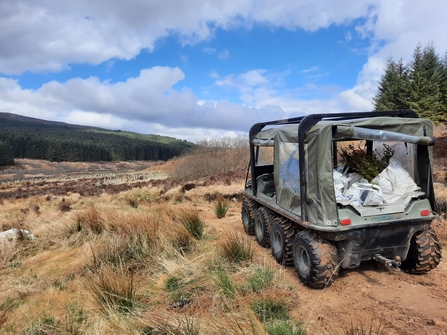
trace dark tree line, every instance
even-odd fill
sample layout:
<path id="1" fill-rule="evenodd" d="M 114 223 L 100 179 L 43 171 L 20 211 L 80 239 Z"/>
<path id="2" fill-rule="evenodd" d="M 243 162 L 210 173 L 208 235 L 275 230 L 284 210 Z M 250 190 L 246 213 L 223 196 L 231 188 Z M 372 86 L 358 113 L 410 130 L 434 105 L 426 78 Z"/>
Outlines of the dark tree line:
<path id="1" fill-rule="evenodd" d="M 166 160 L 180 155 L 191 148 L 193 144 L 189 142 L 156 135 L 144 135 L 135 133 L 119 131 L 112 131 L 96 128 L 65 125 L 55 125 L 4 119 L 0 117 L 0 166 L 10 165 L 14 164 L 14 158 L 23 158 L 42 159 L 52 161 L 106 161 L 121 160 L 125 161 L 132 160 Z"/>
<path id="2" fill-rule="evenodd" d="M 374 98 L 375 110 L 404 109 L 412 109 L 421 117 L 431 119 L 434 123 L 447 122 L 447 51 L 442 58 L 437 54 L 434 45 L 430 44 L 423 48 L 420 44 L 414 49 L 412 60 L 407 64 L 403 64 L 402 59 L 395 61 L 392 56 L 388 58 L 385 68 L 385 72 L 379 83 L 378 92 Z"/>

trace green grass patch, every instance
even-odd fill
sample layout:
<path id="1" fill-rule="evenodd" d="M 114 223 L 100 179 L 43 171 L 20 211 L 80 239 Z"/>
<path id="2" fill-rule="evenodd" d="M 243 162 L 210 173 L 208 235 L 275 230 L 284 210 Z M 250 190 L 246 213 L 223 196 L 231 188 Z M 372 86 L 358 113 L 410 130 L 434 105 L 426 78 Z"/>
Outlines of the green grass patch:
<path id="1" fill-rule="evenodd" d="M 272 335 L 305 335 L 305 332 L 301 325 L 302 324 L 297 324 L 293 322 L 287 321 L 276 321 L 266 324 L 264 328 L 267 334 Z"/>
<path id="2" fill-rule="evenodd" d="M 272 286 L 275 276 L 275 272 L 273 268 L 267 267 L 256 267 L 252 275 L 248 276 L 247 283 L 244 287 L 244 291 L 249 292 L 259 292 L 268 288 Z"/>
<path id="3" fill-rule="evenodd" d="M 219 289 L 227 298 L 231 298 L 231 299 L 236 297 L 237 291 L 236 287 L 226 271 L 222 269 L 220 269 L 215 272 L 215 282 Z"/>
<path id="4" fill-rule="evenodd" d="M 217 218 L 224 218 L 226 215 L 228 211 L 229 207 L 229 205 L 227 201 L 220 198 L 219 198 L 216 203 L 213 210 Z"/>
<path id="5" fill-rule="evenodd" d="M 200 240 L 203 236 L 205 225 L 204 221 L 200 218 L 200 214 L 197 208 L 191 207 L 183 212 L 179 217 L 181 223 L 195 239 Z"/>
<path id="6" fill-rule="evenodd" d="M 222 242 L 221 246 L 223 253 L 224 257 L 231 262 L 240 263 L 238 262 L 251 261 L 253 258 L 254 251 L 253 248 L 252 241 L 235 233 L 232 232 L 227 234 L 227 238 Z"/>
<path id="7" fill-rule="evenodd" d="M 252 303 L 251 307 L 253 311 L 259 320 L 264 323 L 272 321 L 280 320 L 284 321 L 289 319 L 288 307 L 284 301 L 280 300 L 275 300 L 271 298 L 263 298 Z"/>

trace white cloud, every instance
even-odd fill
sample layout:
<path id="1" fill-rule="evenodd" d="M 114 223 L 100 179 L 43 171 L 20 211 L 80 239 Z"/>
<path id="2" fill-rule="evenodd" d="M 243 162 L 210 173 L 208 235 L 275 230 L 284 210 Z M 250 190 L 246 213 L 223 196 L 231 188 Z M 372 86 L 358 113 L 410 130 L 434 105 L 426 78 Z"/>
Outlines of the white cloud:
<path id="1" fill-rule="evenodd" d="M 300 73 L 304 74 L 305 73 L 316 72 L 320 70 L 318 66 L 313 66 L 313 67 L 301 70 Z"/>
<path id="2" fill-rule="evenodd" d="M 212 38 L 217 28 L 228 29 L 243 26 L 249 28 L 256 22 L 294 30 L 300 28 L 311 30 L 327 27 L 332 24 L 339 24 L 366 15 L 375 1 L 363 1 L 341 0 L 337 1 L 319 0 L 308 2 L 265 0 L 224 0 L 212 3 L 202 0 L 168 0 L 164 1 L 114 0 L 78 0 L 70 3 L 54 0 L 2 0 L 0 4 L 0 73 L 9 74 L 19 74 L 25 71 L 59 71 L 74 63 L 82 63 L 99 64 L 114 58 L 128 60 L 138 55 L 142 49 L 153 50 L 156 41 L 173 33 L 177 35 L 183 44 L 192 44 Z M 228 55 L 224 50 L 223 56 Z"/>
<path id="3" fill-rule="evenodd" d="M 102 82 L 95 77 L 85 79 L 75 78 L 63 83 L 52 81 L 35 90 L 22 89 L 16 80 L 0 78 L 0 111 L 14 113 L 28 116 L 77 124 L 96 126 L 109 129 L 120 129 L 148 133 L 155 133 L 171 136 L 175 129 L 184 133 L 175 133 L 178 138 L 196 140 L 203 134 L 219 132 L 223 134 L 234 132 L 245 132 L 253 123 L 273 117 L 282 118 L 284 114 L 283 110 L 277 106 L 262 106 L 257 108 L 235 104 L 225 101 L 199 101 L 193 93 L 186 89 L 176 90 L 171 87 L 184 78 L 184 73 L 179 68 L 155 67 L 142 70 L 139 76 L 125 81 L 111 84 L 107 81 Z M 244 80 L 252 80 L 248 74 Z"/>
<path id="4" fill-rule="evenodd" d="M 85 79 L 73 78 L 64 83 L 52 81 L 35 90 L 24 90 L 16 80 L 0 77 L 0 111 L 82 124 L 90 124 L 109 128 L 168 134 L 190 139 L 213 133 L 245 131 L 255 122 L 284 117 L 284 113 L 306 113 L 326 111 L 364 111 L 372 108 L 371 102 L 388 56 L 408 62 L 417 43 L 424 45 L 432 41 L 441 52 L 447 51 L 446 22 L 447 2 L 437 0 L 413 1 L 368 0 L 364 1 L 344 0 L 285 1 L 271 0 L 225 0 L 212 2 L 200 0 L 141 1 L 137 0 L 78 0 L 70 3 L 56 0 L 1 0 L 0 5 L 0 74 L 20 74 L 26 71 L 43 72 L 64 70 L 72 64 L 84 63 L 97 64 L 105 62 L 112 67 L 115 59 L 133 59 L 143 48 L 152 51 L 157 40 L 170 35 L 177 36 L 182 44 L 192 44 L 211 39 L 217 29 L 249 28 L 255 24 L 264 24 L 271 27 L 283 27 L 291 30 L 302 29 L 313 31 L 336 24 L 359 22 L 355 31 L 369 41 L 368 60 L 359 74 L 355 86 L 342 92 L 332 87 L 300 87 L 285 89 L 284 78 L 289 73 L 273 73 L 274 69 L 256 69 L 224 76 L 216 71 L 210 73 L 216 88 L 236 91 L 243 104 L 233 104 L 227 101 L 199 101 L 194 93 L 187 89 L 176 90 L 172 87 L 186 77 L 180 68 L 156 67 L 141 70 L 140 76 L 113 84 L 101 81 L 95 77 Z M 331 99 L 305 99 L 305 92 L 331 89 Z M 304 69 L 301 73 L 315 73 L 318 67 Z M 214 54 L 217 49 L 205 48 L 202 52 Z M 227 57 L 230 53 L 225 49 L 217 55 Z M 348 42 L 353 36 L 348 33 L 344 36 Z"/>
<path id="5" fill-rule="evenodd" d="M 161 1 L 79 0 L 69 3 L 55 0 L 2 0 L 0 4 L 0 74 L 19 74 L 25 71 L 59 71 L 74 63 L 98 64 L 113 59 L 132 59 L 143 49 L 153 50 L 156 41 L 173 33 L 185 44 L 195 43 L 212 38 L 215 30 L 219 28 L 228 29 L 241 26 L 249 28 L 256 22 L 292 30 L 301 29 L 313 31 L 335 24 L 347 23 L 360 18 L 366 19 L 366 23 L 360 23 L 356 29 L 364 35 L 389 45 L 386 51 L 396 51 L 405 58 L 417 42 L 425 43 L 431 40 L 442 50 L 447 49 L 447 40 L 444 35 L 447 30 L 445 15 L 447 11 L 447 3 L 439 0 L 416 1 L 406 0 L 395 1 L 379 0 L 356 1 L 350 0 L 279 1 L 275 0 L 224 0 L 212 3 L 202 0 L 173 0 Z M 204 52 L 215 52 L 211 47 Z M 227 50 L 221 56 L 228 56 Z"/>
<path id="6" fill-rule="evenodd" d="M 219 59 L 225 59 L 229 58 L 230 54 L 228 50 L 226 49 L 225 49 L 221 51 L 218 56 Z"/>

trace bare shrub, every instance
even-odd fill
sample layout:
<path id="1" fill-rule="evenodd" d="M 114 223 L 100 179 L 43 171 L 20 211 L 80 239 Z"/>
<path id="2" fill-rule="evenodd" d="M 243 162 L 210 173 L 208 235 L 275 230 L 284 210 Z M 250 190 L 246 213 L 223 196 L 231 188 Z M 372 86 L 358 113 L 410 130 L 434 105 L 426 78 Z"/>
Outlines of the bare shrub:
<path id="1" fill-rule="evenodd" d="M 69 201 L 65 201 L 65 198 L 64 198 L 59 202 L 58 207 L 61 212 L 69 212 L 71 209 L 71 203 Z"/>
<path id="2" fill-rule="evenodd" d="M 176 164 L 171 173 L 172 178 L 182 181 L 196 180 L 204 177 L 224 174 L 236 171 L 240 172 L 246 170 L 248 163 L 249 149 L 246 137 L 237 137 L 235 138 L 225 137 L 220 139 L 208 139 L 200 141 L 197 146 L 189 155 L 184 157 Z"/>

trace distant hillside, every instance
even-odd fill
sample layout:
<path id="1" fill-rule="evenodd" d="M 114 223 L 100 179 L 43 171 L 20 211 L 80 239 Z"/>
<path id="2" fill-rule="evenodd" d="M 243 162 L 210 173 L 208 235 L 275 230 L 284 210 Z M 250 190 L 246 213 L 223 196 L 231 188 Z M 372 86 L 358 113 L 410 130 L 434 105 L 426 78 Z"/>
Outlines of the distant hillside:
<path id="1" fill-rule="evenodd" d="M 15 158 L 26 158 L 43 159 L 51 161 L 110 161 L 119 160 L 123 161 L 134 160 L 167 160 L 181 154 L 191 148 L 194 144 L 174 138 L 156 135 L 145 135 L 131 132 L 116 130 L 110 130 L 94 127 L 82 126 L 27 117 L 9 113 L 0 113 L 0 156 L 6 158 L 11 155 Z M 4 159 L 0 159 L 0 165 L 9 165 L 2 162 Z"/>

